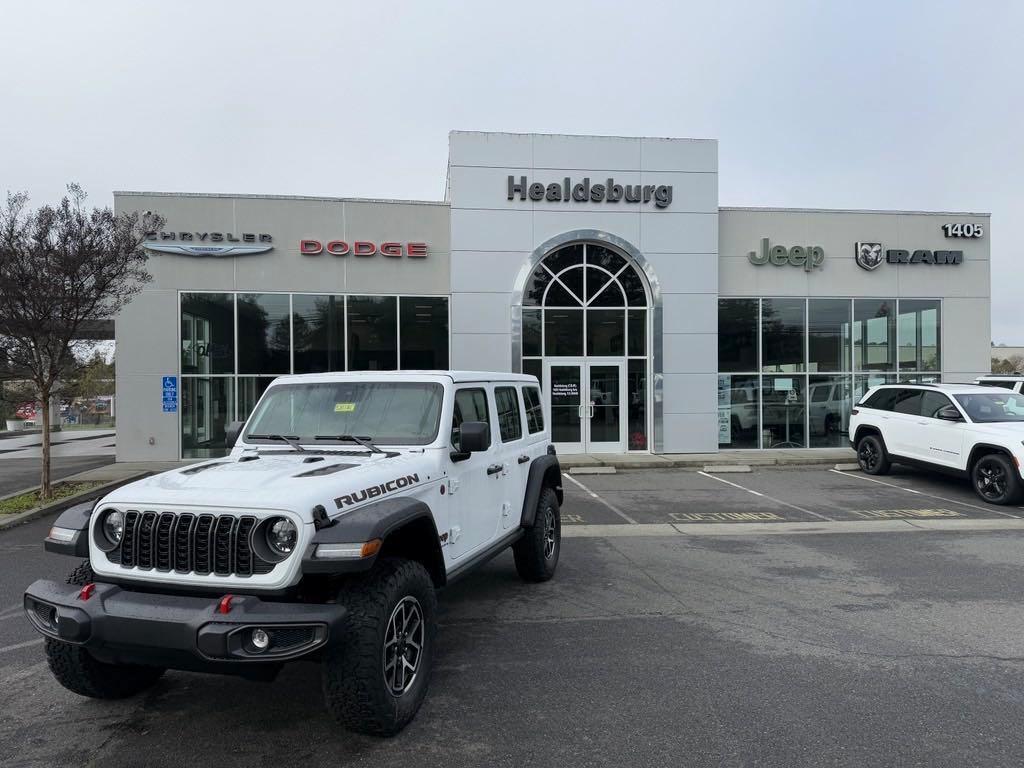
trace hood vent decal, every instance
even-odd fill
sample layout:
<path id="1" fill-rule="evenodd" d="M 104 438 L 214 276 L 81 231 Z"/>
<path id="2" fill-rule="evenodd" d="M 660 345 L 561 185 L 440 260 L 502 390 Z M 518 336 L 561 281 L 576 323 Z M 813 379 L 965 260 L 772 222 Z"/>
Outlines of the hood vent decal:
<path id="1" fill-rule="evenodd" d="M 340 463 L 323 466 L 309 471 L 294 475 L 294 477 L 311 477 L 324 476 L 355 467 L 360 465 L 352 464 Z"/>
<path id="2" fill-rule="evenodd" d="M 227 463 L 221 461 L 193 466 L 186 469 L 182 470 L 181 474 L 189 475 L 193 475 L 203 471 L 214 467 L 223 465 Z"/>

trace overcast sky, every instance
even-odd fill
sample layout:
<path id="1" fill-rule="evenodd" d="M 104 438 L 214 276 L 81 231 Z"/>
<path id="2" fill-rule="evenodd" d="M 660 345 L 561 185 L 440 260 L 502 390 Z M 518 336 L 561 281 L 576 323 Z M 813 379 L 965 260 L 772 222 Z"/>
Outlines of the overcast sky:
<path id="1" fill-rule="evenodd" d="M 1024 344 L 1022 247 L 1024 192 L 1024 2 L 785 2 L 662 4 L 634 2 L 420 2 L 195 2 L 7 1 L 0 19 L 0 189 L 27 190 L 36 204 L 56 200 L 69 180 L 83 183 L 94 204 L 110 205 L 114 189 L 439 199 L 443 194 L 449 129 L 718 138 L 721 204 L 992 212 L 993 335 L 997 342 Z"/>

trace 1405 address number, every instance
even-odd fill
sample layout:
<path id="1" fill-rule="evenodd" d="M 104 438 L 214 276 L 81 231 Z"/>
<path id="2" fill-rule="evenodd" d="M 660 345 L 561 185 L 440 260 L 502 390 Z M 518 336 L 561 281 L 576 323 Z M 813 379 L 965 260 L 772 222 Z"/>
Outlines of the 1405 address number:
<path id="1" fill-rule="evenodd" d="M 984 234 L 984 225 L 967 223 L 966 224 L 956 223 L 948 223 L 941 226 L 947 238 L 981 238 Z"/>

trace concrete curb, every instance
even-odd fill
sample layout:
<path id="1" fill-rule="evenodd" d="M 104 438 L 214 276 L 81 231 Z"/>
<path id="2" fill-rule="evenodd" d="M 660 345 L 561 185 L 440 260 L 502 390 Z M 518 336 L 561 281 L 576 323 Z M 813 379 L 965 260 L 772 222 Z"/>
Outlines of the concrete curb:
<path id="1" fill-rule="evenodd" d="M 580 459 L 564 457 L 559 458 L 562 469 L 570 469 L 580 467 L 598 467 L 602 466 L 613 467 L 620 470 L 643 469 L 692 469 L 703 470 L 708 463 L 708 456 L 703 456 L 692 459 L 669 459 L 654 455 L 625 459 L 602 458 L 592 455 Z M 753 455 L 743 460 L 745 465 L 752 468 L 771 467 L 834 467 L 837 463 L 835 456 L 809 457 L 761 457 Z"/>
<path id="2" fill-rule="evenodd" d="M 0 531 L 20 525 L 48 515 L 59 513 L 77 504 L 95 499 L 118 487 L 151 474 L 150 472 L 140 472 L 135 474 L 106 483 L 102 485 L 59 500 L 44 506 L 28 510 L 17 514 L 0 516 Z M 6 499 L 28 492 L 38 490 L 38 485 L 32 488 L 2 497 Z M 63 478 L 54 485 L 69 482 L 75 482 L 75 475 L 67 478 Z"/>
<path id="3" fill-rule="evenodd" d="M 662 537 L 669 536 L 692 537 L 788 535 L 815 534 L 914 533 L 980 531 L 1024 531 L 1024 520 L 1014 519 L 899 520 L 756 523 L 631 524 L 602 524 L 562 525 L 562 535 L 567 538 L 608 538 L 653 536 Z"/>

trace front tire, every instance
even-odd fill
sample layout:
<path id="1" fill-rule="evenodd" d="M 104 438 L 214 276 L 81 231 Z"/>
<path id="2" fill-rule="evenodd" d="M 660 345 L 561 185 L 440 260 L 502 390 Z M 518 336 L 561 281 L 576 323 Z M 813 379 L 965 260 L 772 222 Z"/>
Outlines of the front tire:
<path id="1" fill-rule="evenodd" d="M 549 580 L 554 574 L 559 560 L 561 526 L 558 499 L 554 490 L 549 487 L 543 490 L 540 496 L 534 522 L 513 546 L 513 551 L 517 572 L 524 581 L 537 583 Z"/>
<path id="2" fill-rule="evenodd" d="M 1021 497 L 1021 482 L 1013 462 L 1003 454 L 990 454 L 980 458 L 972 468 L 971 477 L 977 495 L 986 502 L 998 505 L 1011 505 L 1017 503 Z"/>
<path id="3" fill-rule="evenodd" d="M 51 673 L 63 687 L 79 695 L 100 699 L 120 699 L 129 697 L 148 689 L 157 682 L 164 672 L 164 668 L 122 664 L 109 664 L 96 660 L 84 647 L 49 638 L 45 639 L 45 653 Z M 94 575 L 88 560 L 84 560 L 66 579 L 67 584 L 82 586 L 94 581 Z"/>
<path id="4" fill-rule="evenodd" d="M 427 571 L 419 562 L 389 558 L 381 561 L 366 575 L 355 579 L 343 588 L 338 600 L 348 608 L 346 637 L 326 654 L 322 667 L 322 684 L 327 709 L 347 729 L 368 735 L 390 736 L 398 733 L 412 720 L 425 698 L 432 670 L 436 627 L 436 597 L 433 583 Z"/>
<path id="5" fill-rule="evenodd" d="M 884 475 L 889 472 L 891 465 L 884 442 L 879 434 L 867 434 L 859 440 L 857 446 L 857 457 L 859 466 L 864 473 L 871 475 Z"/>

